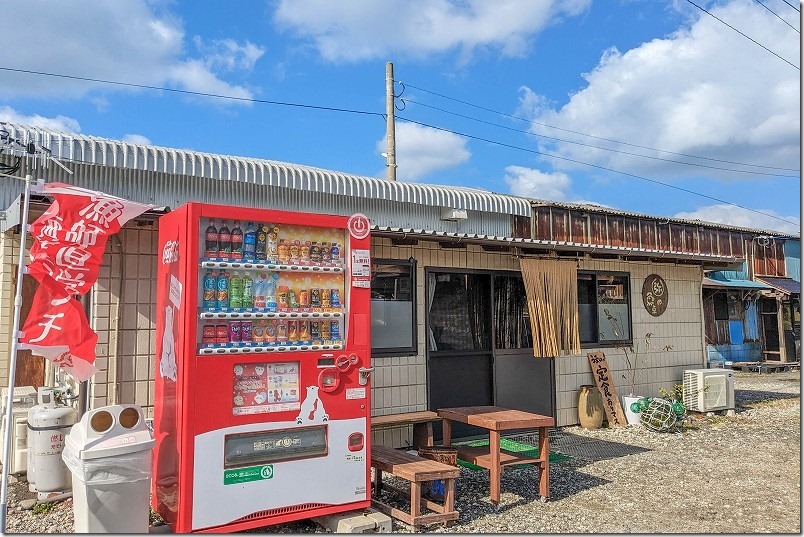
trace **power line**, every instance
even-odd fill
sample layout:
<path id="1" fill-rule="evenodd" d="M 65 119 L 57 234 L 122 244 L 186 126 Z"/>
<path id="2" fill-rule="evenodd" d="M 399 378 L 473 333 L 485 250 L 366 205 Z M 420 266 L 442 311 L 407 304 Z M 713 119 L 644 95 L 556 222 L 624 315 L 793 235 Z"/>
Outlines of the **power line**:
<path id="1" fill-rule="evenodd" d="M 760 0 L 755 0 L 757 3 L 761 5 L 780 20 L 786 24 L 795 31 L 800 34 L 800 31 L 793 26 L 783 18 L 776 13 L 772 10 Z"/>
<path id="2" fill-rule="evenodd" d="M 595 168 L 602 170 L 627 176 L 660 185 L 736 207 L 790 224 L 795 225 L 799 224 L 780 217 L 731 202 L 674 185 L 627 172 L 622 171 L 595 164 L 579 161 L 574 159 L 532 149 L 526 148 L 452 130 L 408 119 L 397 115 L 396 119 L 464 137 L 500 146 L 531 153 Z"/>
<path id="3" fill-rule="evenodd" d="M 574 144 L 584 147 L 628 155 L 643 158 L 696 167 L 739 173 L 777 177 L 798 177 L 785 174 L 780 174 L 747 170 L 739 170 L 731 168 L 694 163 L 648 155 L 588 144 L 581 142 L 548 136 L 506 126 L 450 111 L 445 109 L 426 104 L 410 99 L 400 99 L 406 103 L 411 103 L 455 116 L 488 125 L 540 138 L 544 138 L 570 144 Z"/>
<path id="4" fill-rule="evenodd" d="M 781 56 L 734 27 L 729 24 L 716 16 L 702 7 L 696 4 L 690 0 L 686 1 L 691 4 L 700 10 L 709 15 L 738 33 L 785 62 L 797 69 L 800 70 L 800 67 L 797 66 Z"/>
<path id="5" fill-rule="evenodd" d="M 374 112 L 360 110 L 313 105 L 251 98 L 225 95 L 173 88 L 153 86 L 140 84 L 106 80 L 79 76 L 20 69 L 0 66 L 0 70 L 21 73 L 61 78 L 75 80 L 153 90 L 170 92 L 190 95 L 246 102 L 322 110 L 376 116 L 385 118 L 385 114 Z"/>
<path id="6" fill-rule="evenodd" d="M 783 0 L 784 2 L 796 11 L 800 13 L 800 9 L 797 8 L 787 0 Z"/>
<path id="7" fill-rule="evenodd" d="M 660 149 L 594 135 L 535 121 L 482 106 L 445 95 L 400 81 L 401 85 L 408 87 L 449 100 L 472 107 L 517 120 L 545 127 L 578 135 L 631 147 L 691 158 L 735 165 L 794 172 L 799 173 L 799 169 L 753 164 L 696 155 Z"/>

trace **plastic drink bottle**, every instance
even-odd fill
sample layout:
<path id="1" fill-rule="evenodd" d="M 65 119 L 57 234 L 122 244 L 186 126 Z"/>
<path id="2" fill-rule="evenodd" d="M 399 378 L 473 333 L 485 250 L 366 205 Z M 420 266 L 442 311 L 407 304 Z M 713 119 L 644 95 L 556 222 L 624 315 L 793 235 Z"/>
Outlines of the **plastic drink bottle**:
<path id="1" fill-rule="evenodd" d="M 231 238 L 231 233 L 226 220 L 223 220 L 218 232 L 218 257 L 225 259 L 229 259 L 231 256 L 232 247 Z"/>
<path id="2" fill-rule="evenodd" d="M 241 309 L 243 306 L 243 278 L 236 273 L 231 276 L 229 283 L 229 306 L 233 309 Z"/>
<path id="3" fill-rule="evenodd" d="M 266 285 L 267 275 L 264 273 L 259 273 L 256 278 L 253 285 L 253 307 L 257 309 L 262 309 L 266 308 Z"/>
<path id="4" fill-rule="evenodd" d="M 221 271 L 216 279 L 217 301 L 217 308 L 229 308 L 229 276 L 225 271 Z"/>
<path id="5" fill-rule="evenodd" d="M 253 279 L 249 273 L 245 273 L 242 279 L 242 307 L 245 309 L 250 309 L 254 307 L 254 298 L 253 294 L 254 290 L 254 283 Z"/>
<path id="6" fill-rule="evenodd" d="M 267 224 L 259 224 L 256 234 L 255 253 L 255 257 L 257 261 L 266 261 L 266 246 L 267 242 L 268 228 Z"/>
<path id="7" fill-rule="evenodd" d="M 274 275 L 269 274 L 265 282 L 264 291 L 264 295 L 266 307 L 271 308 L 277 308 L 277 287 L 276 280 L 272 276 Z"/>
<path id="8" fill-rule="evenodd" d="M 208 258 L 216 258 L 218 255 L 218 250 L 219 232 L 215 225 L 215 220 L 211 218 L 205 233 L 205 244 L 206 248 L 205 255 Z"/>
<path id="9" fill-rule="evenodd" d="M 215 309 L 217 306 L 217 288 L 216 286 L 217 274 L 211 270 L 208 270 L 204 276 L 203 281 L 203 307 L 207 309 Z"/>
<path id="10" fill-rule="evenodd" d="M 256 236 L 256 232 L 253 225 L 253 222 L 248 222 L 243 238 L 243 258 L 249 260 L 255 260 Z"/>
<path id="11" fill-rule="evenodd" d="M 231 254 L 232 259 L 243 259 L 243 249 L 244 237 L 243 232 L 240 226 L 240 221 L 236 220 L 233 228 L 231 232 Z"/>

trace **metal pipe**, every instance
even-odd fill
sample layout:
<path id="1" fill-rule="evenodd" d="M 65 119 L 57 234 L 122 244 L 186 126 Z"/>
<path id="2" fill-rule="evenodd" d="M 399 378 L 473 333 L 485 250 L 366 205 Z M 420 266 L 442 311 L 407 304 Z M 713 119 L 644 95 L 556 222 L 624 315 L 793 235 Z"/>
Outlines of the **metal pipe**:
<path id="1" fill-rule="evenodd" d="M 11 336 L 12 341 L 9 355 L 8 388 L 8 401 L 5 414 L 6 426 L 4 442 L 4 450 L 2 476 L 2 487 L 0 491 L 0 527 L 5 534 L 6 532 L 8 486 L 8 465 L 11 449 L 11 435 L 13 423 L 13 398 L 16 368 L 16 361 L 19 344 L 19 339 L 18 335 L 20 322 L 22 298 L 23 280 L 25 272 L 25 253 L 27 240 L 29 204 L 32 176 L 28 174 L 24 177 L 25 185 L 22 217 L 20 225 L 20 246 L 18 260 L 17 283 L 14 304 L 14 313 Z"/>

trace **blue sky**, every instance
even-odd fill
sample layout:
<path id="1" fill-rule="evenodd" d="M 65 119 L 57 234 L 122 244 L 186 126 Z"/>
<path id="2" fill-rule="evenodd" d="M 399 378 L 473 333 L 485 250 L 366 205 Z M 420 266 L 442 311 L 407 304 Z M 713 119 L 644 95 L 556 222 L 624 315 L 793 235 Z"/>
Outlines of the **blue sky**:
<path id="1" fill-rule="evenodd" d="M 93 0 L 55 2 L 33 0 L 4 6 L 5 46 L 0 54 L 0 68 L 44 72 L 235 97 L 230 100 L 0 70 L 0 119 L 96 136 L 199 151 L 270 159 L 375 177 L 385 177 L 385 63 L 393 61 L 397 86 L 397 156 L 399 180 L 471 187 L 557 201 L 594 203 L 636 212 L 798 232 L 800 219 L 800 3 L 790 0 L 693 0 L 711 16 L 685 0 L 369 0 L 197 1 Z M 362 114 L 260 103 L 254 99 L 368 112 Z"/>

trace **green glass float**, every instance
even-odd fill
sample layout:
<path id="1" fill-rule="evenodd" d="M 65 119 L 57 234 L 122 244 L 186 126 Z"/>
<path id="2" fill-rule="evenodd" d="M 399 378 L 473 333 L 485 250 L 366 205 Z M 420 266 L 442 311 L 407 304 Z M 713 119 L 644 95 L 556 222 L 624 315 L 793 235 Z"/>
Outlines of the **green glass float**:
<path id="1" fill-rule="evenodd" d="M 630 408 L 631 412 L 638 414 L 640 413 L 642 409 L 640 404 L 639 401 L 634 401 L 636 402 L 631 403 Z"/>
<path id="2" fill-rule="evenodd" d="M 658 432 L 663 432 L 671 429 L 675 424 L 678 418 L 671 401 L 661 398 L 651 398 L 646 409 L 642 411 L 640 416 L 641 422 L 647 429 Z"/>
<path id="3" fill-rule="evenodd" d="M 640 407 L 640 411 L 645 410 L 647 409 L 650 404 L 651 399 L 646 397 L 644 397 L 640 399 L 639 398 L 638 403 Z"/>
<path id="4" fill-rule="evenodd" d="M 684 404 L 680 401 L 674 401 L 672 404 L 672 408 L 675 413 L 679 418 L 683 417 L 686 413 L 686 408 Z"/>

